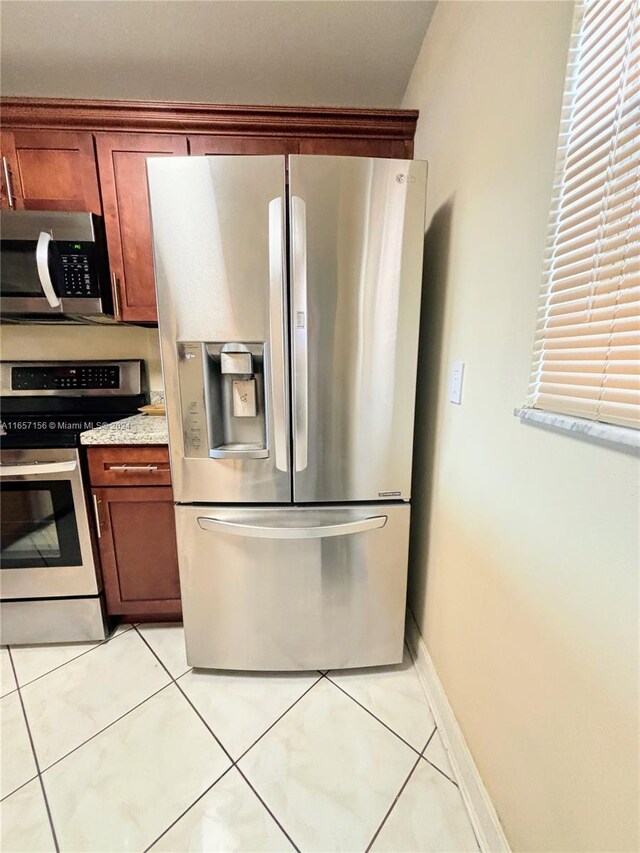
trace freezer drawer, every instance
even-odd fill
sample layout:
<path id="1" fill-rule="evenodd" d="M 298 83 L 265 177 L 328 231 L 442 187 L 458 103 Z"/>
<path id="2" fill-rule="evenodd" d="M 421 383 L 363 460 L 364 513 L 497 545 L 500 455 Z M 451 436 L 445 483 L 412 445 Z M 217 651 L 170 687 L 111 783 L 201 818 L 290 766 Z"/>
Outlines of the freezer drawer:
<path id="1" fill-rule="evenodd" d="M 188 663 L 196 667 L 248 670 L 294 670 L 357 667 L 398 663 L 402 660 L 404 628 L 410 509 L 407 503 L 303 508 L 245 508 L 212 506 L 176 506 L 181 586 Z"/>

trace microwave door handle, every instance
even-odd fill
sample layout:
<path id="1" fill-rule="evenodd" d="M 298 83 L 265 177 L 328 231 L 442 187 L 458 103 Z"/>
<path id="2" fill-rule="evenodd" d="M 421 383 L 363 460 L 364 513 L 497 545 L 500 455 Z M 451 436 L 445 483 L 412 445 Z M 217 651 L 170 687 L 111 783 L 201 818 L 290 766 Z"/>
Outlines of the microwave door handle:
<path id="1" fill-rule="evenodd" d="M 52 241 L 51 235 L 47 232 L 41 231 L 38 240 L 36 250 L 36 262 L 39 279 L 45 296 L 51 308 L 56 308 L 60 306 L 60 301 L 55 292 L 49 269 L 49 246 Z"/>

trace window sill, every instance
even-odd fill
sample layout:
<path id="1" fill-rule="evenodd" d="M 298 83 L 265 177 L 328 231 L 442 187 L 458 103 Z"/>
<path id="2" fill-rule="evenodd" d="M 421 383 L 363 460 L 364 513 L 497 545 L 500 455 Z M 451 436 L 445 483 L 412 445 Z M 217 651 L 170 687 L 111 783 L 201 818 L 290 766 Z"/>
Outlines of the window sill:
<path id="1" fill-rule="evenodd" d="M 540 424 L 575 433 L 608 443 L 640 449 L 640 430 L 614 425 L 599 422 L 572 416 L 531 408 L 516 408 L 513 413 L 523 421 Z"/>

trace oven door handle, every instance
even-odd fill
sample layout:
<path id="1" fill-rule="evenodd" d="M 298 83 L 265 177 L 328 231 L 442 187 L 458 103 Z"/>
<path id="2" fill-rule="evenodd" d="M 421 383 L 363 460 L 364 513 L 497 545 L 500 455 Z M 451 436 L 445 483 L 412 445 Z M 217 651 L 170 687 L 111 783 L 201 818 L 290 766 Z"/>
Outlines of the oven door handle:
<path id="1" fill-rule="evenodd" d="M 36 253 L 36 261 L 38 274 L 42 289 L 50 307 L 55 308 L 60 306 L 60 301 L 55 292 L 49 269 L 49 246 L 52 241 L 52 237 L 48 232 L 41 231 L 37 242 Z"/>
<path id="2" fill-rule="evenodd" d="M 18 476 L 44 475 L 70 472 L 76 470 L 77 466 L 77 462 L 72 460 L 63 462 L 36 462 L 17 465 L 0 465 L 0 478 Z"/>

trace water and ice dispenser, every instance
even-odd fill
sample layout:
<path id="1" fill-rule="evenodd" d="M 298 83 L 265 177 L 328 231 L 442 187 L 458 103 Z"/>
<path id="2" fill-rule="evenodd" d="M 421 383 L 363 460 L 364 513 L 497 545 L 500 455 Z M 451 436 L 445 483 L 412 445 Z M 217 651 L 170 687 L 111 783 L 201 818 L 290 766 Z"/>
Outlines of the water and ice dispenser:
<path id="1" fill-rule="evenodd" d="M 179 366 L 181 401 L 185 455 L 189 457 L 210 457 L 216 459 L 251 458 L 264 458 L 269 455 L 265 411 L 265 348 L 263 343 L 228 342 L 222 343 L 197 343 L 179 343 Z"/>

